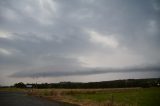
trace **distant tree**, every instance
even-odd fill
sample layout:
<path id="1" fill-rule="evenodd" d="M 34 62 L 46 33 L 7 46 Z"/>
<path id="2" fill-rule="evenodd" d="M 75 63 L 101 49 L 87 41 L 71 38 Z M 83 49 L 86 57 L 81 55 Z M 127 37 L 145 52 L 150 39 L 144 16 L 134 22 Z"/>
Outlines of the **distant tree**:
<path id="1" fill-rule="evenodd" d="M 14 84 L 14 87 L 19 88 L 26 88 L 26 86 L 23 82 L 19 82 L 19 83 Z"/>
<path id="2" fill-rule="evenodd" d="M 68 89 L 72 88 L 76 89 L 74 88 L 87 88 L 85 89 L 90 88 L 118 88 L 135 87 L 145 87 L 143 88 L 150 87 L 160 87 L 160 78 L 152 78 L 150 79 L 134 79 L 118 80 L 109 81 L 95 82 L 89 82 L 85 83 L 79 82 L 68 82 L 52 83 L 46 83 L 36 84 L 38 83 L 32 84 L 34 83 L 30 84 L 28 84 L 33 86 L 33 88 L 37 88 L 41 89 L 42 88 L 64 88 Z M 26 86 L 22 83 L 18 83 L 14 85 L 16 86 L 14 87 L 23 88 Z"/>

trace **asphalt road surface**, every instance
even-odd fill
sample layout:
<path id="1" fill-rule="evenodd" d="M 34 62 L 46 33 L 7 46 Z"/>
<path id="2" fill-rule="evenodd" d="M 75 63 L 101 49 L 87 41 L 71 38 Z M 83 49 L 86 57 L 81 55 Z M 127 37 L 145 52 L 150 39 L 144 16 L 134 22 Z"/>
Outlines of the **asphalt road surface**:
<path id="1" fill-rule="evenodd" d="M 67 104 L 54 101 L 51 101 L 35 97 L 26 95 L 25 93 L 15 92 L 0 92 L 0 106 L 74 106 L 76 105 Z"/>

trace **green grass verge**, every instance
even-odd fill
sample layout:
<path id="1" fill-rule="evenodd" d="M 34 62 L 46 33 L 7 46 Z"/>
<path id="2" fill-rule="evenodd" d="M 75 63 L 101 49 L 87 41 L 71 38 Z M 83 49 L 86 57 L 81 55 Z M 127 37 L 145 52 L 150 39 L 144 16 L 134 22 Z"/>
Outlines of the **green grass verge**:
<path id="1" fill-rule="evenodd" d="M 16 88 L 0 88 L 1 93 L 2 92 L 6 91 L 7 92 L 26 92 L 27 90 L 28 89 Z"/>
<path id="2" fill-rule="evenodd" d="M 61 100 L 65 100 L 67 102 L 73 102 L 78 104 L 83 103 L 91 103 L 83 106 L 93 106 L 94 103 L 94 106 L 111 106 L 111 105 L 107 105 L 113 102 L 114 105 L 112 105 L 113 106 L 160 106 L 160 88 L 124 88 L 120 89 L 116 88 L 106 89 L 32 89 L 34 90 L 27 89 L 9 88 L 0 88 L 0 91 L 4 91 L 23 92 L 29 92 L 27 93 L 33 95 L 37 96 L 46 97 L 57 98 Z"/>
<path id="3" fill-rule="evenodd" d="M 87 93 L 83 94 L 84 93 L 80 94 L 77 94 L 71 95 L 75 98 L 79 100 L 89 100 L 93 102 L 99 102 L 112 101 L 117 104 L 125 105 L 136 106 L 160 106 L 160 88 L 140 88 L 142 89 L 125 90 L 126 91 L 122 90 L 123 91 L 119 90 L 108 91 L 97 93 L 99 92 L 92 94 L 85 94 Z"/>

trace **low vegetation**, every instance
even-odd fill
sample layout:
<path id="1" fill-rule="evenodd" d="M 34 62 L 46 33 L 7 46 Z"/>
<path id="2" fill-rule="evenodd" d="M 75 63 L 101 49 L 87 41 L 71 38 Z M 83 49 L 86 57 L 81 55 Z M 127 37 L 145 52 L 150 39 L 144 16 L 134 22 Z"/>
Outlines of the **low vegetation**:
<path id="1" fill-rule="evenodd" d="M 46 98 L 48 99 L 55 100 L 77 104 L 83 106 L 160 106 L 160 101 L 159 103 L 160 97 L 160 88 L 114 88 L 110 89 L 35 89 L 30 91 L 29 94 L 32 95 L 33 95 Z"/>
<path id="2" fill-rule="evenodd" d="M 9 87 L 4 87 L 2 88 L 1 86 L 0 91 L 1 92 L 28 92 L 28 89 L 17 88 Z"/>

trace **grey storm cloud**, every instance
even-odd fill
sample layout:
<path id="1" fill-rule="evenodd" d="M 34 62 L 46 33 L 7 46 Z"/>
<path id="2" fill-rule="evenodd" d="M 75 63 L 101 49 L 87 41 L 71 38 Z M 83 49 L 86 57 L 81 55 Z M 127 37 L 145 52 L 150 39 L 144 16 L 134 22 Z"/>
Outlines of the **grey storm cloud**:
<path id="1" fill-rule="evenodd" d="M 121 69 L 102 69 L 98 68 L 90 69 L 83 69 L 80 71 L 77 70 L 76 72 L 75 70 L 73 71 L 47 71 L 46 72 L 44 71 L 39 72 L 37 71 L 38 72 L 34 71 L 34 73 L 32 69 L 32 71 L 28 70 L 30 71 L 21 72 L 17 72 L 11 75 L 10 76 L 10 77 L 21 78 L 28 77 L 32 78 L 45 77 L 56 77 L 67 76 L 71 76 L 78 75 L 76 76 L 87 75 L 99 74 L 110 73 L 118 73 L 131 72 L 129 73 L 136 72 L 141 72 L 154 71 L 152 72 L 156 71 L 160 71 L 160 67 L 158 66 L 151 66 L 147 67 L 137 67 L 135 68 L 133 67 Z"/>
<path id="2" fill-rule="evenodd" d="M 88 75 L 101 73 L 122 72 L 133 72 L 147 70 L 159 70 L 158 65 L 160 62 L 160 47 L 159 49 L 160 41 L 160 4 L 159 0 L 120 0 L 116 1 L 112 0 L 43 0 L 0 0 L 0 70 L 1 74 L 0 79 L 5 80 L 8 78 L 19 77 L 26 77 L 39 76 L 37 77 L 46 76 L 52 77 L 61 76 Z M 137 68 L 137 66 L 142 66 L 140 65 L 148 67 Z M 151 68 L 150 66 L 156 66 Z M 127 67 L 133 67 L 128 69 Z M 2 78 L 4 74 L 5 78 Z"/>

